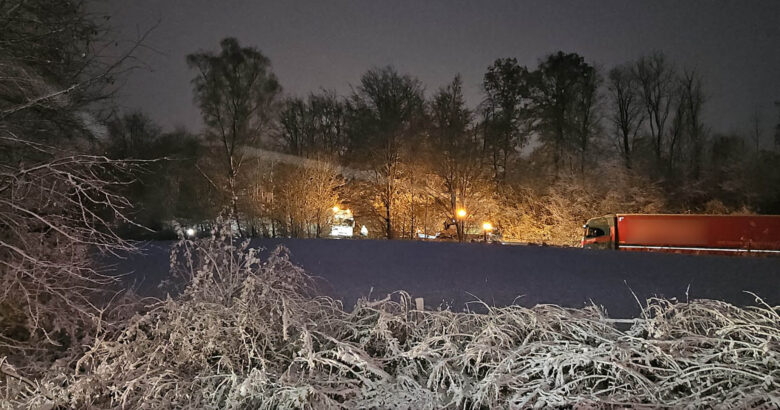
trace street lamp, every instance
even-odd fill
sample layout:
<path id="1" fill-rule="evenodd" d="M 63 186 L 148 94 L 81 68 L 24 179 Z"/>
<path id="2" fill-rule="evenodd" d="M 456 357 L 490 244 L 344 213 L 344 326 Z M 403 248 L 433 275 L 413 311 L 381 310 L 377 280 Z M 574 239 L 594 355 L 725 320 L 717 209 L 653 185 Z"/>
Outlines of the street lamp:
<path id="1" fill-rule="evenodd" d="M 484 239 L 486 243 L 487 241 L 488 235 L 492 232 L 493 228 L 493 225 L 489 222 L 485 221 L 482 225 L 484 233 Z"/>
<path id="2" fill-rule="evenodd" d="M 463 208 L 459 208 L 456 212 L 456 216 L 458 220 L 459 231 L 458 234 L 459 238 L 459 242 L 463 242 L 463 241 L 465 234 L 465 226 L 464 221 L 467 215 L 467 211 Z"/>

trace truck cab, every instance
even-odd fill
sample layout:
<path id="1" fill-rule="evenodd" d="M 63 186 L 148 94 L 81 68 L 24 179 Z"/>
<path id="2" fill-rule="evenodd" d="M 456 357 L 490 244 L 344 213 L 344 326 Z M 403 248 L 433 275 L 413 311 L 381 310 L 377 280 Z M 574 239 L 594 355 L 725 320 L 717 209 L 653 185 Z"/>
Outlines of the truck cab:
<path id="1" fill-rule="evenodd" d="M 615 249 L 616 241 L 615 232 L 615 215 L 609 215 L 590 219 L 583 226 L 583 236 L 581 242 L 582 248 L 601 249 Z"/>

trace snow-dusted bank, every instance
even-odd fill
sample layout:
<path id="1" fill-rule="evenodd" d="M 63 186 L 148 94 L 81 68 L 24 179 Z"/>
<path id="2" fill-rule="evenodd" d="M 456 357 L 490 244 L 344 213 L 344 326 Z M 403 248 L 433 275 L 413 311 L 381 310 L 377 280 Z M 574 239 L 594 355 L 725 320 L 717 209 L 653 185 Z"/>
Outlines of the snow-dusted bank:
<path id="1" fill-rule="evenodd" d="M 318 279 L 323 292 L 340 300 L 349 310 L 359 297 L 382 298 L 390 292 L 403 290 L 423 299 L 429 310 L 448 305 L 453 311 L 462 311 L 466 303 L 479 299 L 492 306 L 505 306 L 515 303 L 528 307 L 548 303 L 577 308 L 593 303 L 604 306 L 612 317 L 629 318 L 640 314 L 635 295 L 641 300 L 655 296 L 682 300 L 706 298 L 720 300 L 739 305 L 753 304 L 755 298 L 744 291 L 755 292 L 772 305 L 780 303 L 780 258 L 757 258 L 614 252 L 567 248 L 399 241 L 349 240 L 266 239 L 253 241 L 252 245 L 270 250 L 281 244 L 289 249 L 291 261 Z M 172 242 L 157 242 L 147 245 L 144 255 L 135 255 L 117 262 L 117 272 L 136 272 L 127 278 L 137 282 L 143 294 L 164 295 L 166 290 L 156 286 L 168 278 L 169 251 Z"/>

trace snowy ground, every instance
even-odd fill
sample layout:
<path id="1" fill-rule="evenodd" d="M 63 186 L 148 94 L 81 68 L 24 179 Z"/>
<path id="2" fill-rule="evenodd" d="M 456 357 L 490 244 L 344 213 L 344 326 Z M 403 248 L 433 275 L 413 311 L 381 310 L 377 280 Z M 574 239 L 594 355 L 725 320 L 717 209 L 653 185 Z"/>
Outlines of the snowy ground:
<path id="1" fill-rule="evenodd" d="M 771 305 L 780 304 L 780 258 L 706 256 L 587 250 L 568 248 L 398 241 L 303 239 L 254 240 L 253 245 L 269 250 L 283 243 L 290 251 L 292 260 L 311 274 L 321 278 L 324 292 L 342 300 L 349 309 L 358 297 L 369 295 L 373 298 L 381 298 L 394 290 L 406 290 L 416 297 L 423 297 L 428 308 L 435 308 L 443 303 L 461 311 L 465 303 L 478 298 L 489 304 L 503 306 L 514 302 L 526 306 L 548 302 L 569 307 L 580 307 L 592 301 L 605 307 L 611 317 L 633 317 L 639 312 L 632 290 L 640 300 L 656 295 L 681 300 L 700 298 L 717 299 L 740 305 L 754 304 L 754 297 L 742 291 L 753 291 Z M 160 296 L 165 294 L 156 285 L 168 276 L 168 241 L 147 244 L 143 255 L 133 255 L 116 263 L 118 273 L 134 272 L 127 277 L 138 283 L 142 294 Z"/>

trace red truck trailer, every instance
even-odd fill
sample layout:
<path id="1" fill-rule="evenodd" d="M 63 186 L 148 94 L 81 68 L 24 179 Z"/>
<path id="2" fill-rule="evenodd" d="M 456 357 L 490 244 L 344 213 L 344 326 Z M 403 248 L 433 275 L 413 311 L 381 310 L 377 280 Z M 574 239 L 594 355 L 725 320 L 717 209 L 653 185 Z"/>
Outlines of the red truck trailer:
<path id="1" fill-rule="evenodd" d="M 584 234 L 580 245 L 585 248 L 613 249 L 631 251 L 655 251 L 679 253 L 752 254 L 771 254 L 780 255 L 780 216 L 756 215 L 728 215 L 612 214 L 588 220 L 584 227 Z"/>

